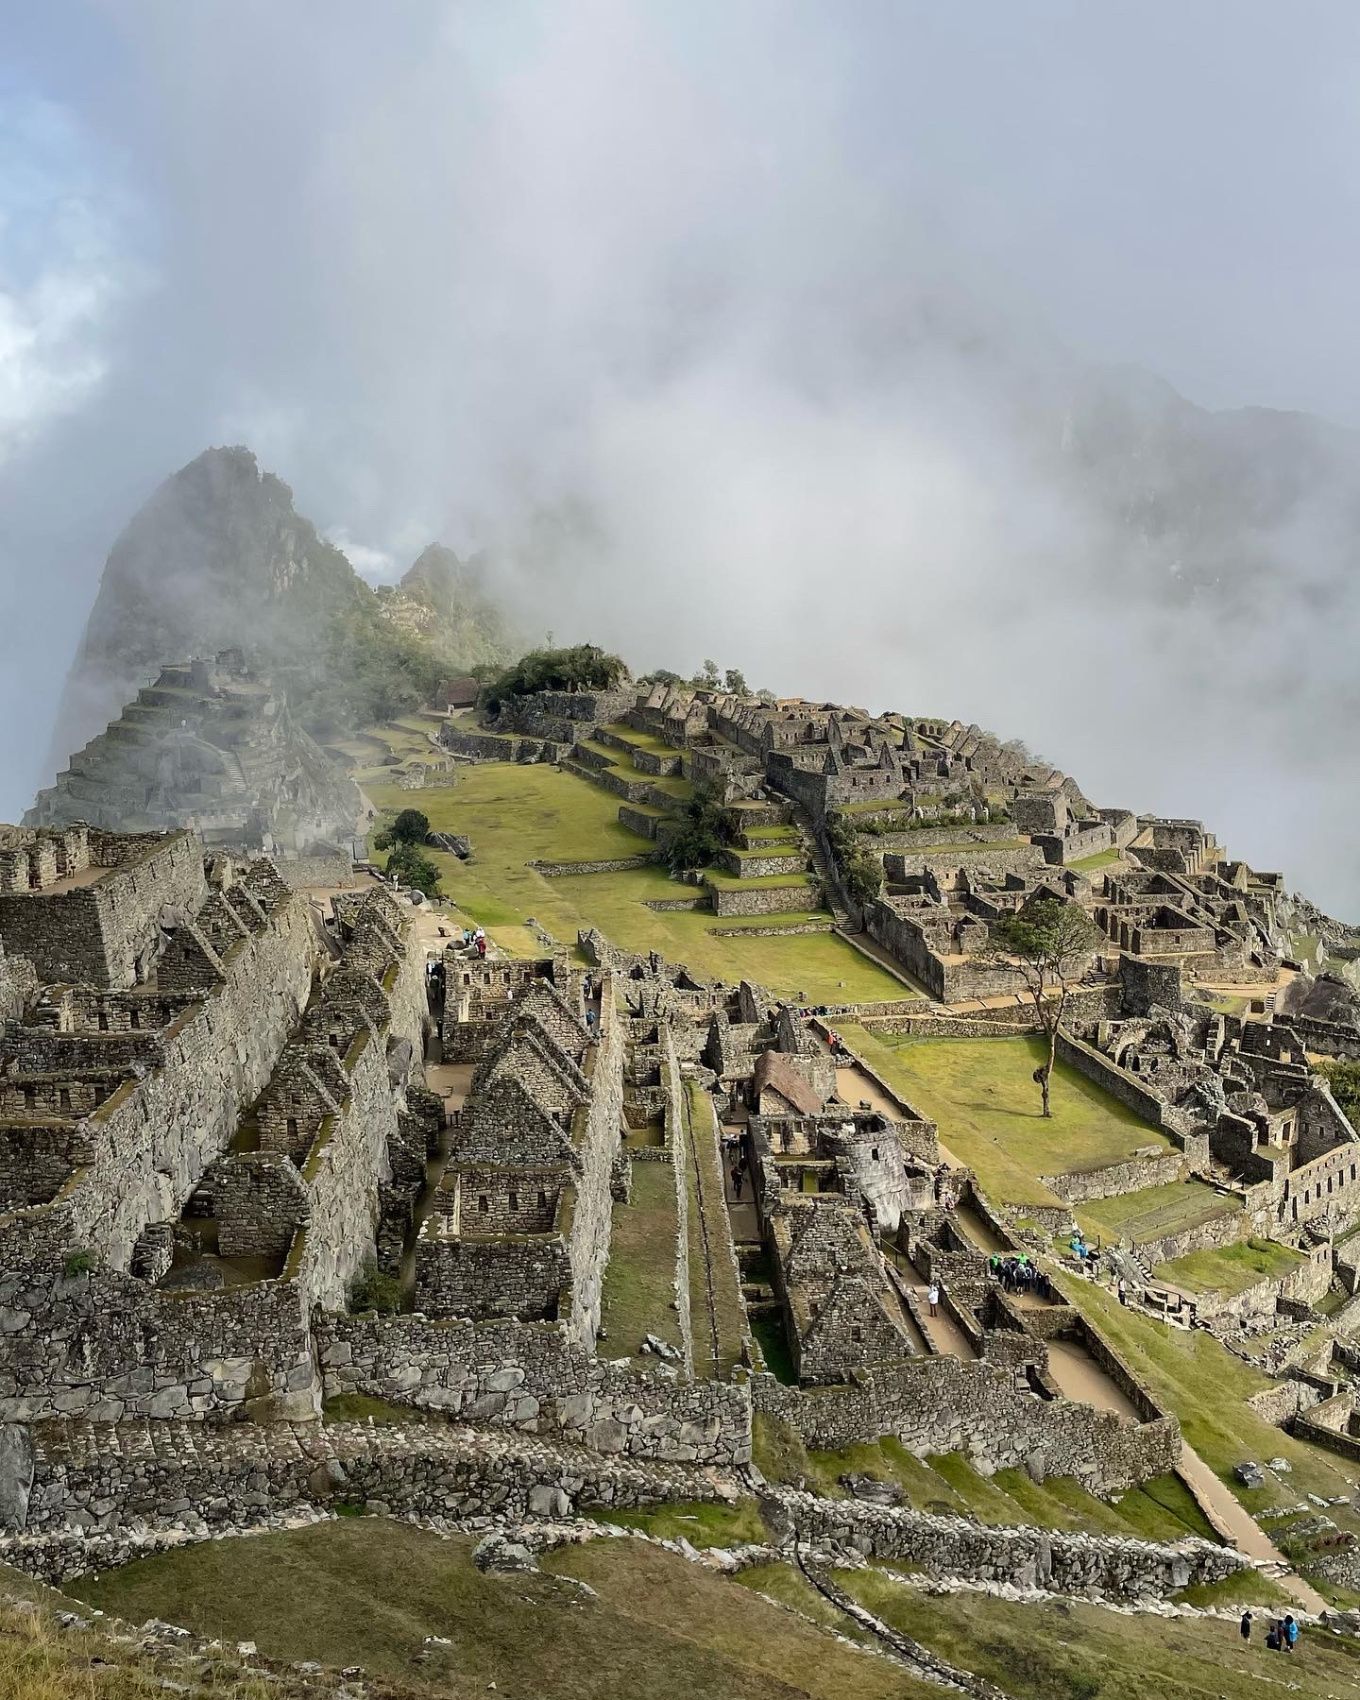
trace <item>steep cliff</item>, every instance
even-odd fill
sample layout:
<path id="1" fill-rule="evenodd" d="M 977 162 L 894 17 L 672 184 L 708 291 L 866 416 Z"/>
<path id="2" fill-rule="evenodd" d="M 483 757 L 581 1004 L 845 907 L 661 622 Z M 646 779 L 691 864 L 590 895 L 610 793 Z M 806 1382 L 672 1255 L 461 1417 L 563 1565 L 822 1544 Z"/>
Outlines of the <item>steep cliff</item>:
<path id="1" fill-rule="evenodd" d="M 360 578 L 344 555 L 295 510 L 290 487 L 259 467 L 247 448 L 211 448 L 168 479 L 127 526 L 110 553 L 78 656 L 68 679 L 54 742 L 61 756 L 112 720 L 163 665 L 238 647 L 286 690 L 291 707 L 305 727 L 324 736 L 404 710 L 427 698 L 440 677 L 503 653 L 500 617 L 480 589 L 466 606 L 442 597 L 427 630 L 401 614 L 406 592 L 378 594 Z"/>

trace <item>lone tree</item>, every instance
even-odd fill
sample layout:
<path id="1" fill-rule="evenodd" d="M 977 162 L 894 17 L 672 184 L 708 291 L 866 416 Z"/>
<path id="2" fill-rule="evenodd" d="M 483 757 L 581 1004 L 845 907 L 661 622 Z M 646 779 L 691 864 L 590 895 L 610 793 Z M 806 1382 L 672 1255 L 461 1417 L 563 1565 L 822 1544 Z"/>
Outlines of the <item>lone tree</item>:
<path id="1" fill-rule="evenodd" d="M 1019 972 L 1048 1041 L 1048 1059 L 1033 1075 L 1041 1090 L 1043 1118 L 1051 1118 L 1050 1095 L 1058 1032 L 1061 1028 L 1068 994 L 1100 940 L 1100 933 L 1081 907 L 1051 898 L 1039 898 L 1016 914 L 1004 916 L 992 925 L 990 957 Z"/>
<path id="2" fill-rule="evenodd" d="M 383 827 L 374 837 L 375 847 L 381 850 L 405 845 L 420 846 L 426 843 L 430 830 L 429 818 L 421 811 L 414 808 L 405 808 L 400 811 L 390 825 Z"/>

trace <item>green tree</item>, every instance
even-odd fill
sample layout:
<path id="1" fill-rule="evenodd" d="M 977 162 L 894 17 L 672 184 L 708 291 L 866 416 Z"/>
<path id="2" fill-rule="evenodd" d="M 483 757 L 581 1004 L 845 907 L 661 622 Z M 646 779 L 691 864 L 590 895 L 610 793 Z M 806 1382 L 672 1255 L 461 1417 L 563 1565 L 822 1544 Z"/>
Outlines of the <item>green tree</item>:
<path id="1" fill-rule="evenodd" d="M 431 899 L 441 895 L 439 870 L 435 863 L 414 844 L 398 842 L 392 849 L 387 859 L 386 870 L 389 875 L 403 884 L 417 889 Z"/>
<path id="2" fill-rule="evenodd" d="M 1058 1033 L 1061 1028 L 1068 995 L 1103 936 L 1081 907 L 1052 898 L 1040 898 L 1014 914 L 1004 916 L 992 924 L 989 956 L 995 963 L 1013 968 L 1021 977 L 1047 1039 L 1048 1059 L 1034 1074 L 1041 1091 L 1043 1117 L 1051 1117 L 1050 1093 Z"/>
<path id="3" fill-rule="evenodd" d="M 1360 1125 L 1360 1061 L 1336 1059 L 1320 1059 L 1315 1065 L 1316 1071 L 1327 1083 L 1338 1105 L 1353 1125 Z"/>
<path id="4" fill-rule="evenodd" d="M 542 691 L 595 691 L 613 689 L 629 676 L 623 660 L 589 643 L 568 648 L 542 648 L 528 652 L 487 686 L 482 693 L 481 706 L 493 712 L 506 702 Z"/>
<path id="5" fill-rule="evenodd" d="M 748 694 L 748 685 L 744 675 L 739 669 L 730 668 L 725 671 L 723 681 L 725 690 L 732 694 L 743 695 Z"/>
<path id="6" fill-rule="evenodd" d="M 722 803 L 720 790 L 711 785 L 699 785 L 682 812 L 680 829 L 668 840 L 665 850 L 666 859 L 673 872 L 709 866 L 724 846 L 734 841 L 738 828 L 738 818 L 735 811 Z"/>
<path id="7" fill-rule="evenodd" d="M 704 659 L 701 669 L 694 682 L 701 687 L 711 689 L 717 689 L 721 679 L 720 671 L 715 661 L 711 659 Z"/>
<path id="8" fill-rule="evenodd" d="M 392 822 L 380 830 L 374 837 L 375 848 L 382 850 L 397 846 L 422 846 L 427 842 L 430 830 L 429 818 L 421 811 L 414 808 L 407 808 L 400 811 Z"/>
<path id="9" fill-rule="evenodd" d="M 884 879 L 881 857 L 863 848 L 860 835 L 844 814 L 837 812 L 827 817 L 826 837 L 846 895 L 858 908 L 863 908 L 879 894 Z"/>

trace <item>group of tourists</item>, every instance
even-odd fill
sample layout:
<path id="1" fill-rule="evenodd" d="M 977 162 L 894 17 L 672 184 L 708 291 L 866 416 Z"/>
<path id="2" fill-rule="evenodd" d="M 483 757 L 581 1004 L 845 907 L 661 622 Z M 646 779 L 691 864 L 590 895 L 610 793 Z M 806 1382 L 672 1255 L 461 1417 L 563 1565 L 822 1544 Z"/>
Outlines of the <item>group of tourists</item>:
<path id="1" fill-rule="evenodd" d="M 1052 1286 L 1047 1273 L 1036 1265 L 1026 1254 L 1007 1256 L 993 1254 L 989 1260 L 989 1270 L 993 1279 L 998 1280 L 1005 1291 L 1012 1293 L 1034 1293 L 1047 1302 L 1054 1298 Z"/>
<path id="2" fill-rule="evenodd" d="M 485 959 L 487 952 L 487 938 L 483 928 L 479 926 L 473 927 L 467 926 L 462 930 L 462 943 L 465 951 L 474 950 L 479 959 Z"/>
<path id="3" fill-rule="evenodd" d="M 1284 1618 L 1272 1620 L 1267 1630 L 1265 1642 L 1268 1649 L 1292 1653 L 1299 1638 L 1300 1626 L 1292 1614 L 1286 1614 Z M 1240 1621 L 1240 1633 L 1244 1641 L 1249 1641 L 1252 1635 L 1253 1615 L 1250 1610 L 1245 1610 Z"/>

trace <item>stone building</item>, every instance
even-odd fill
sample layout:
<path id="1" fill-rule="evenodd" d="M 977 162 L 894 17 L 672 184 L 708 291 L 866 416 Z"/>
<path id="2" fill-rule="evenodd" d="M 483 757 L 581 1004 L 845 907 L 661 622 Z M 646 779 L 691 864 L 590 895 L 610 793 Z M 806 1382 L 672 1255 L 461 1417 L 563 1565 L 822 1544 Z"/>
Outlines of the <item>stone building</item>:
<path id="1" fill-rule="evenodd" d="M 623 1128 L 623 1028 L 614 1004 L 612 977 L 606 975 L 588 1008 L 596 1028 L 588 1030 L 580 975 L 554 984 L 552 962 L 543 962 L 516 986 L 494 983 L 499 965 L 477 964 L 466 971 L 478 984 L 457 987 L 462 1024 L 483 1030 L 460 1044 L 447 1008 L 444 1025 L 446 1051 L 480 1059 L 453 1133 L 442 1179 L 416 1246 L 416 1307 L 430 1316 L 568 1321 L 574 1339 L 590 1347 L 598 1326 L 600 1288 L 608 1255 L 612 1181 Z M 507 994 L 490 1002 L 479 994 L 495 989 Z"/>

